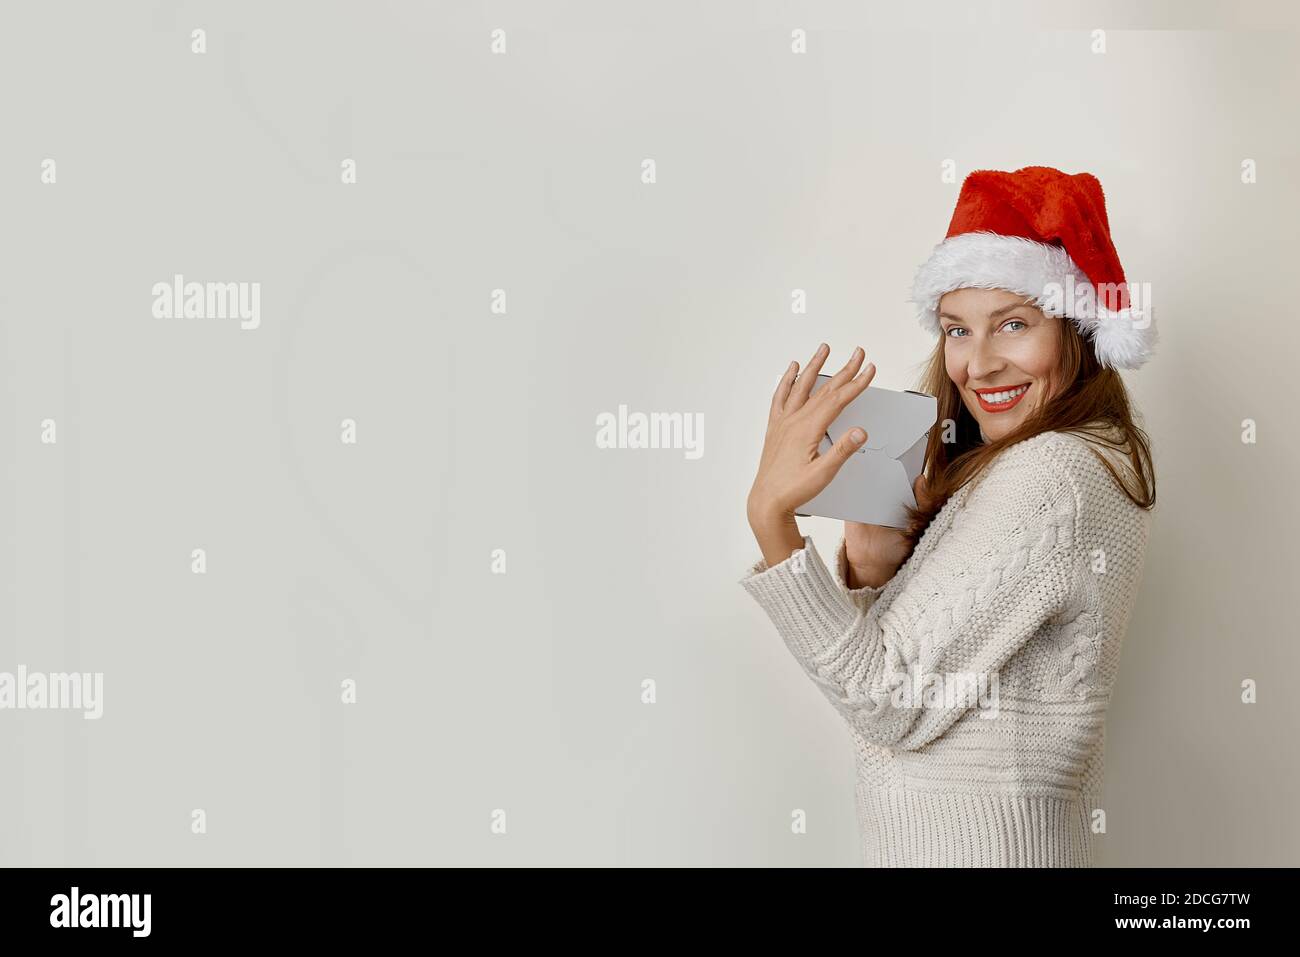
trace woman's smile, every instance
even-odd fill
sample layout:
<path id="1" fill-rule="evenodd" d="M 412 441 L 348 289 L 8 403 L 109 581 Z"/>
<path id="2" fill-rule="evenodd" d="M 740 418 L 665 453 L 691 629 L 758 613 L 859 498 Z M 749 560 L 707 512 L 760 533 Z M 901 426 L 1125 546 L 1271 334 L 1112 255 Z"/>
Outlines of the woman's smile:
<path id="1" fill-rule="evenodd" d="M 1022 383 L 1021 385 L 974 390 L 982 409 L 987 412 L 995 413 L 1008 411 L 1019 403 L 1030 387 L 1030 383 Z"/>

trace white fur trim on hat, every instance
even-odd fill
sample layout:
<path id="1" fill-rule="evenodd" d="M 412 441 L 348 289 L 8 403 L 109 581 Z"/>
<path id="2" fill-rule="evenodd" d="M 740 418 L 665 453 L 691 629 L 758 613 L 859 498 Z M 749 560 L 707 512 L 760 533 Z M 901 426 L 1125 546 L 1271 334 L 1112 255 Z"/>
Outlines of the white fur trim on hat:
<path id="1" fill-rule="evenodd" d="M 988 232 L 970 232 L 948 238 L 935 247 L 929 259 L 919 269 L 914 281 L 911 301 L 916 304 L 920 326 L 938 337 L 943 331 L 937 314 L 939 301 L 945 293 L 966 287 L 1003 289 L 1027 297 L 1046 314 L 1072 319 L 1082 335 L 1092 340 L 1099 362 L 1111 368 L 1136 369 L 1149 358 L 1157 338 L 1153 318 L 1147 303 L 1113 312 L 1096 303 L 1093 316 L 1072 316 L 1069 301 L 1050 303 L 1047 293 L 1050 284 L 1062 289 L 1091 282 L 1063 247 L 1041 243 L 1031 239 Z"/>

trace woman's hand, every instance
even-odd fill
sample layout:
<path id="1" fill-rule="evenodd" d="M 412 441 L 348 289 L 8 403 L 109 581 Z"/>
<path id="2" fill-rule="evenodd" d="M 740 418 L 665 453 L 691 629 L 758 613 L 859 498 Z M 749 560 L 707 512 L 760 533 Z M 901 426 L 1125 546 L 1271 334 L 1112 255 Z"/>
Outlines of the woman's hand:
<path id="1" fill-rule="evenodd" d="M 848 567 L 846 584 L 851 590 L 867 586 L 878 588 L 890 580 L 906 558 L 909 550 L 902 530 L 890 527 L 846 521 L 844 525 L 845 553 Z M 926 480 L 923 472 L 915 481 L 913 489 L 918 504 L 925 505 Z"/>
<path id="2" fill-rule="evenodd" d="M 843 464 L 865 442 L 866 434 L 862 429 L 852 429 L 824 455 L 817 450 L 829 426 L 842 410 L 868 387 L 876 370 L 870 362 L 861 375 L 857 375 L 865 356 L 861 348 L 856 348 L 848 363 L 811 398 L 811 389 L 830 350 L 823 342 L 797 380 L 798 364 L 793 361 L 781 380 L 772 399 L 767 430 L 759 468 L 746 504 L 749 521 L 769 567 L 778 564 L 804 545 L 793 512 L 825 489 Z"/>

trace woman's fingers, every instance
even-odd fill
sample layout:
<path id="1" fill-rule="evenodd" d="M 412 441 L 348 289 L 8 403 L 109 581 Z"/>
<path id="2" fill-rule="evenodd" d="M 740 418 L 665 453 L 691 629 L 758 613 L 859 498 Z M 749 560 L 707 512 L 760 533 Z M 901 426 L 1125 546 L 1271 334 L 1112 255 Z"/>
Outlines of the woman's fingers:
<path id="1" fill-rule="evenodd" d="M 863 366 L 865 354 L 861 347 L 855 348 L 848 362 L 818 390 L 816 402 L 809 402 L 819 372 L 829 355 L 829 347 L 823 342 L 801 372 L 797 362 L 792 362 L 783 374 L 771 399 L 769 423 L 758 472 L 751 490 L 748 506 L 751 513 L 789 514 L 822 491 L 852 454 L 859 451 L 868 438 L 862 425 L 851 429 L 823 454 L 818 454 L 820 443 L 829 424 L 871 384 L 876 370 L 873 362 Z M 796 414 L 805 405 L 809 406 L 808 414 Z"/>
<path id="2" fill-rule="evenodd" d="M 853 378 L 857 374 L 865 355 L 860 346 L 855 348 L 849 360 L 831 379 L 820 392 L 828 392 L 843 385 L 847 381 Z"/>
<path id="3" fill-rule="evenodd" d="M 826 386 L 818 394 L 826 393 L 828 397 L 821 405 L 814 418 L 814 427 L 823 432 L 836 419 L 841 412 L 869 386 L 874 377 L 876 370 L 874 363 L 868 363 L 865 369 L 850 381 L 838 387 Z"/>
<path id="4" fill-rule="evenodd" d="M 775 418 L 783 409 L 792 387 L 798 370 L 798 362 L 792 361 L 779 383 L 773 397 L 770 410 L 769 421 Z"/>
<path id="5" fill-rule="evenodd" d="M 845 398 L 841 408 L 859 396 L 871 383 L 877 370 L 874 363 L 868 363 L 861 373 L 841 389 Z"/>
<path id="6" fill-rule="evenodd" d="M 803 406 L 806 402 L 813 386 L 817 379 L 818 373 L 829 353 L 829 346 L 823 342 L 814 354 L 811 360 L 798 377 L 791 391 L 786 404 L 788 411 L 794 411 Z"/>
<path id="7" fill-rule="evenodd" d="M 847 431 L 829 450 L 818 457 L 818 464 L 826 478 L 826 485 L 830 481 L 852 454 L 856 453 L 866 439 L 866 431 L 858 426 Z"/>

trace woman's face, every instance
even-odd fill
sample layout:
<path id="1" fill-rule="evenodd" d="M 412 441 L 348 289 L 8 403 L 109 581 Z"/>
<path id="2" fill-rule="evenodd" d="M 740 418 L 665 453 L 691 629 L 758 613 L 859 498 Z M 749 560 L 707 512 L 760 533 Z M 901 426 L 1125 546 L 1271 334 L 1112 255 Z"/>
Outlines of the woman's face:
<path id="1" fill-rule="evenodd" d="M 1053 395 L 1052 375 L 1058 361 L 1061 344 L 1061 321 L 1026 303 L 1027 298 L 1001 289 L 962 288 L 945 294 L 939 302 L 939 318 L 943 333 L 946 370 L 987 441 L 999 439 L 1021 424 L 1030 412 Z"/>

